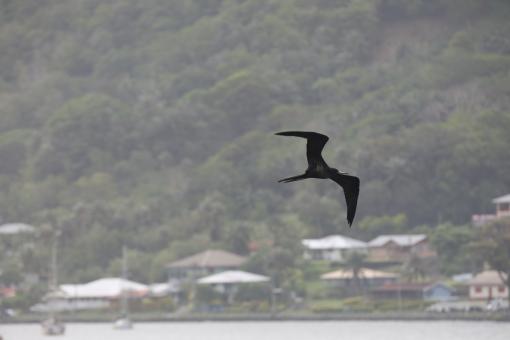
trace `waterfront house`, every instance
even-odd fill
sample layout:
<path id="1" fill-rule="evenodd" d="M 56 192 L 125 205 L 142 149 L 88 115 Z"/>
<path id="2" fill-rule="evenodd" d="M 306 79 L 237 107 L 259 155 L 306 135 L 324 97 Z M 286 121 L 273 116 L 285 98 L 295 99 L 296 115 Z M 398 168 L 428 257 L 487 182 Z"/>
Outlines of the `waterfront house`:
<path id="1" fill-rule="evenodd" d="M 193 281 L 200 277 L 224 271 L 239 269 L 241 265 L 245 263 L 246 258 L 233 253 L 221 250 L 209 250 L 178 260 L 167 265 L 168 275 L 169 282 L 176 282 L 180 283 Z"/>
<path id="2" fill-rule="evenodd" d="M 372 262 L 379 262 L 402 263 L 406 261 L 412 254 L 423 259 L 431 259 L 437 256 L 436 252 L 430 247 L 427 235 L 423 234 L 398 234 L 396 235 L 382 235 L 378 236 L 369 242 L 369 260 Z"/>
<path id="3" fill-rule="evenodd" d="M 238 292 L 239 285 L 245 284 L 266 283 L 271 281 L 269 277 L 253 273 L 236 270 L 234 271 L 226 271 L 210 275 L 197 280 L 197 284 L 202 285 L 209 285 L 219 292 L 225 295 L 228 303 L 232 302 L 236 293 Z"/>
<path id="4" fill-rule="evenodd" d="M 8 298 L 12 298 L 16 297 L 17 293 L 17 290 L 15 286 L 6 286 L 0 285 L 0 298 L 4 299 Z"/>
<path id="5" fill-rule="evenodd" d="M 358 274 L 360 286 L 365 290 L 388 284 L 396 283 L 399 275 L 395 273 L 385 272 L 367 268 L 361 268 Z M 351 269 L 340 269 L 321 275 L 321 279 L 328 283 L 329 287 L 346 289 L 347 290 L 356 289 L 355 284 L 356 286 L 353 270 Z"/>
<path id="6" fill-rule="evenodd" d="M 389 284 L 372 289 L 371 292 L 372 296 L 377 299 L 403 299 L 414 300 L 437 301 L 447 301 L 455 299 L 454 293 L 454 289 L 442 283 L 438 282 L 436 283 L 397 283 Z"/>
<path id="7" fill-rule="evenodd" d="M 28 234 L 32 234 L 36 232 L 36 228 L 32 226 L 27 224 L 21 223 L 8 223 L 0 226 L 0 235 L 11 235 Z"/>
<path id="8" fill-rule="evenodd" d="M 510 217 L 510 193 L 493 199 L 492 201 L 495 205 L 495 214 L 476 214 L 472 215 L 472 221 L 473 225 L 477 226 L 481 226 L 501 218 Z"/>
<path id="9" fill-rule="evenodd" d="M 306 239 L 302 240 L 302 243 L 305 248 L 304 258 L 310 260 L 321 260 L 343 262 L 348 253 L 356 252 L 367 253 L 367 243 L 362 241 L 340 235 L 331 235 L 326 237 L 317 239 Z"/>
<path id="10" fill-rule="evenodd" d="M 502 277 L 497 271 L 491 270 L 489 271 L 484 271 L 474 276 L 472 280 L 469 281 L 469 298 L 475 300 L 485 300 L 489 301 L 494 299 L 503 298 L 507 298 L 509 293 L 508 288 L 505 284 Z"/>
<path id="11" fill-rule="evenodd" d="M 80 310 L 110 308 L 118 304 L 123 295 L 126 294 L 132 300 L 139 300 L 147 296 L 150 292 L 149 286 L 136 282 L 119 278 L 103 278 L 83 284 L 64 284 L 60 285 L 58 290 L 50 293 L 45 297 L 45 301 L 31 308 L 32 311 L 43 312 L 54 310 Z"/>

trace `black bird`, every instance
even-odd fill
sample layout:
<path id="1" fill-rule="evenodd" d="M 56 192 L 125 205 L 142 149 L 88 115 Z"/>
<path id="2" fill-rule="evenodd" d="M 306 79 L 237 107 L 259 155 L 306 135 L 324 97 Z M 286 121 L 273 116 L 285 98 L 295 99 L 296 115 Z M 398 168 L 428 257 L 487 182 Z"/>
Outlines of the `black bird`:
<path id="1" fill-rule="evenodd" d="M 334 181 L 343 188 L 347 207 L 347 219 L 349 226 L 351 226 L 355 215 L 359 191 L 360 181 L 358 177 L 349 175 L 348 173 L 341 172 L 334 168 L 329 167 L 322 157 L 321 153 L 329 138 L 322 134 L 314 132 L 296 131 L 277 132 L 276 135 L 301 137 L 307 139 L 307 153 L 308 167 L 304 174 L 279 180 L 278 182 L 288 183 L 309 178 L 315 178 L 324 179 L 328 178 Z"/>

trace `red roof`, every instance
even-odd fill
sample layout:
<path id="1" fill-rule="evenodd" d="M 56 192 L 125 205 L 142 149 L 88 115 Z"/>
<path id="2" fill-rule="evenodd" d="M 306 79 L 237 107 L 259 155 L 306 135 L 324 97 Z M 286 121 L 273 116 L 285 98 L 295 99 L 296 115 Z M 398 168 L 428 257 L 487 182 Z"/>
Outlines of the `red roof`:
<path id="1" fill-rule="evenodd" d="M 0 287 L 0 296 L 5 297 L 3 298 L 15 297 L 17 292 L 15 287 Z"/>

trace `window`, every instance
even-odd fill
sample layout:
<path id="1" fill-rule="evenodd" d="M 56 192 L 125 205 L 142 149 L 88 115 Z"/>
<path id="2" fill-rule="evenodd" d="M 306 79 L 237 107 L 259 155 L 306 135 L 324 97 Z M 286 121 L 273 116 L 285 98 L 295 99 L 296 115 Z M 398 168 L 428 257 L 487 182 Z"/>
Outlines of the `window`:
<path id="1" fill-rule="evenodd" d="M 477 293 L 481 293 L 482 291 L 482 287 L 480 286 L 476 286 L 475 289 L 476 294 Z"/>
<path id="2" fill-rule="evenodd" d="M 510 203 L 500 203 L 499 206 L 499 210 L 502 211 L 506 211 L 510 210 Z"/>
<path id="3" fill-rule="evenodd" d="M 505 291 L 505 286 L 498 286 L 498 292 L 500 293 L 504 293 Z"/>

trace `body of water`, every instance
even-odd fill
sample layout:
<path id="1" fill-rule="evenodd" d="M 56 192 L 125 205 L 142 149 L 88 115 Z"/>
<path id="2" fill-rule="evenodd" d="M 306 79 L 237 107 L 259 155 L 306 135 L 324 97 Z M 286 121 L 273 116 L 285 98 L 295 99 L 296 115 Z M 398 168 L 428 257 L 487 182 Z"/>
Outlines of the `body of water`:
<path id="1" fill-rule="evenodd" d="M 113 330 L 111 324 L 103 323 L 67 324 L 67 331 L 65 335 L 55 338 L 70 340 L 201 340 L 337 340 L 343 339 L 354 340 L 367 340 L 371 339 L 384 340 L 472 340 L 476 339 L 505 340 L 510 339 L 510 323 L 488 322 L 440 321 L 421 322 L 375 321 L 325 321 L 323 322 L 193 322 L 171 323 L 139 323 L 131 330 Z M 0 333 L 5 340 L 32 340 L 46 339 L 50 337 L 42 335 L 40 325 L 34 324 L 17 324 L 13 325 L 0 325 Z"/>

